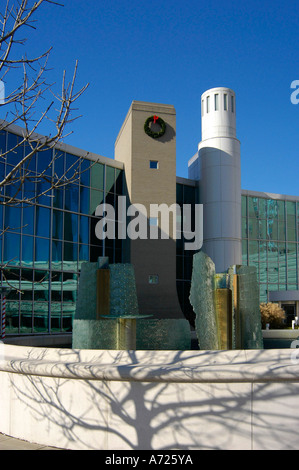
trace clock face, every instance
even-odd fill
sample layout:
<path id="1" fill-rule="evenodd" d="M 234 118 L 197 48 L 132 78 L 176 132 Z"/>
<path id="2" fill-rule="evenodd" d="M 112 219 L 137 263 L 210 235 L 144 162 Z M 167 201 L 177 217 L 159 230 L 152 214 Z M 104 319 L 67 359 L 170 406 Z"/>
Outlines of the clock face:
<path id="1" fill-rule="evenodd" d="M 144 130 L 147 135 L 155 139 L 162 137 L 165 133 L 166 129 L 166 124 L 164 120 L 156 115 L 153 115 L 146 119 L 144 126 Z M 157 124 L 158 129 L 157 131 L 153 130 L 152 129 L 152 124 Z M 160 131 L 159 129 L 160 126 Z"/>

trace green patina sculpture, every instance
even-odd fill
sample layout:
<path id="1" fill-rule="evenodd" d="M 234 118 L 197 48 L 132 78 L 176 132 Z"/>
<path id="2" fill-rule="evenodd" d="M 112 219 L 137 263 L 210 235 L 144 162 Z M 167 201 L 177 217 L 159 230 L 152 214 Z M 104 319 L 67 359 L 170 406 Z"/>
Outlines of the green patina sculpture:
<path id="1" fill-rule="evenodd" d="M 200 349 L 209 350 L 227 349 L 222 344 L 229 344 L 231 349 L 263 349 L 261 318 L 259 306 L 259 295 L 256 271 L 254 267 L 242 266 L 231 266 L 227 273 L 216 273 L 213 261 L 202 251 L 193 256 L 193 269 L 190 296 L 190 301 L 196 315 L 195 326 Z M 222 338 L 229 335 L 226 341 Z"/>

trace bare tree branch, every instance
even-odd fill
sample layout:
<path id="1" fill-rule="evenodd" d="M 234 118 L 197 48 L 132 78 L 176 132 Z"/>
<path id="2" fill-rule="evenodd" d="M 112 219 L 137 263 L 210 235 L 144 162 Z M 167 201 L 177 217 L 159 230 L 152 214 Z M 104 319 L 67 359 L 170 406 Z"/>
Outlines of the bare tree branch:
<path id="1" fill-rule="evenodd" d="M 20 72 L 20 82 L 14 90 L 9 90 L 4 102 L 0 102 L 0 112 L 4 111 L 0 125 L 0 130 L 8 129 L 13 124 L 18 124 L 23 128 L 22 137 L 14 147 L 0 151 L 0 162 L 9 162 L 19 149 L 24 147 L 28 150 L 10 170 L 6 176 L 0 180 L 0 195 L 6 185 L 13 185 L 16 194 L 1 202 L 5 205 L 19 204 L 23 202 L 33 203 L 36 198 L 50 192 L 56 188 L 74 181 L 80 175 L 76 167 L 71 175 L 69 170 L 63 175 L 49 179 L 47 170 L 55 158 L 55 152 L 51 163 L 37 174 L 33 176 L 28 167 L 34 155 L 48 149 L 53 149 L 57 143 L 67 136 L 66 126 L 79 117 L 73 116 L 74 104 L 86 90 L 88 84 L 76 91 L 75 87 L 78 67 L 78 62 L 76 62 L 71 80 L 67 83 L 65 70 L 62 79 L 61 94 L 56 94 L 53 90 L 53 84 L 48 84 L 46 76 L 51 48 L 37 56 L 31 57 L 27 50 L 24 55 L 18 55 L 20 51 L 19 45 L 25 47 L 27 39 L 26 34 L 31 29 L 36 29 L 35 15 L 44 4 L 64 6 L 57 2 L 50 0 L 6 0 L 6 5 L 0 13 L 0 80 L 7 84 L 9 74 L 14 73 L 17 68 Z M 27 180 L 33 178 L 37 181 L 47 181 L 48 185 L 47 190 L 33 197 L 22 196 L 22 187 Z M 40 126 L 47 120 L 53 128 L 53 132 L 41 137 L 39 133 Z M 39 109 L 41 101 L 45 103 L 43 109 Z M 53 96 L 49 99 L 47 93 L 49 92 Z M 25 37 L 20 36 L 21 32 Z M 82 164 L 78 160 L 78 165 Z"/>

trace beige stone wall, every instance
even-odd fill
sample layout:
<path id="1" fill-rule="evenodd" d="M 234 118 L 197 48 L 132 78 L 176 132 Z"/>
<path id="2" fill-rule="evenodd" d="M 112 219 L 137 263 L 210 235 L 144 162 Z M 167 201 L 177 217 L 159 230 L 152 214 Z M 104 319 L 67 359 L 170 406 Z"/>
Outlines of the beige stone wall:
<path id="1" fill-rule="evenodd" d="M 148 103 L 133 101 L 116 141 L 115 148 L 115 159 L 124 163 L 127 187 L 130 204 L 142 204 L 145 208 L 149 217 L 151 204 L 166 204 L 170 206 L 176 203 L 176 112 L 172 105 Z M 170 230 L 170 238 L 166 240 L 138 240 L 130 242 L 130 262 L 134 265 L 137 285 L 137 290 L 140 313 L 153 315 L 160 318 L 171 318 L 182 317 L 182 313 L 178 302 L 176 288 L 176 243 Z M 160 139 L 153 139 L 144 132 L 144 124 L 147 118 L 155 114 L 166 122 L 166 132 Z M 159 283 L 155 285 L 149 284 L 149 275 L 158 275 Z M 150 160 L 158 161 L 159 169 L 150 169 Z M 172 217 L 169 224 L 172 228 Z"/>

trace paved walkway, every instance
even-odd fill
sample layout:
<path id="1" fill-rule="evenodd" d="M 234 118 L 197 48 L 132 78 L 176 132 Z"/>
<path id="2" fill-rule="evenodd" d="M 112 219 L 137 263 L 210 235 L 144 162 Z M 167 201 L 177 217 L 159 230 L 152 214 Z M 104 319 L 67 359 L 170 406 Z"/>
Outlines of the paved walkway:
<path id="1" fill-rule="evenodd" d="M 0 435 L 0 450 L 54 450 L 60 450 L 62 449 L 58 449 L 28 442 L 13 438 L 12 437 L 1 434 Z"/>

